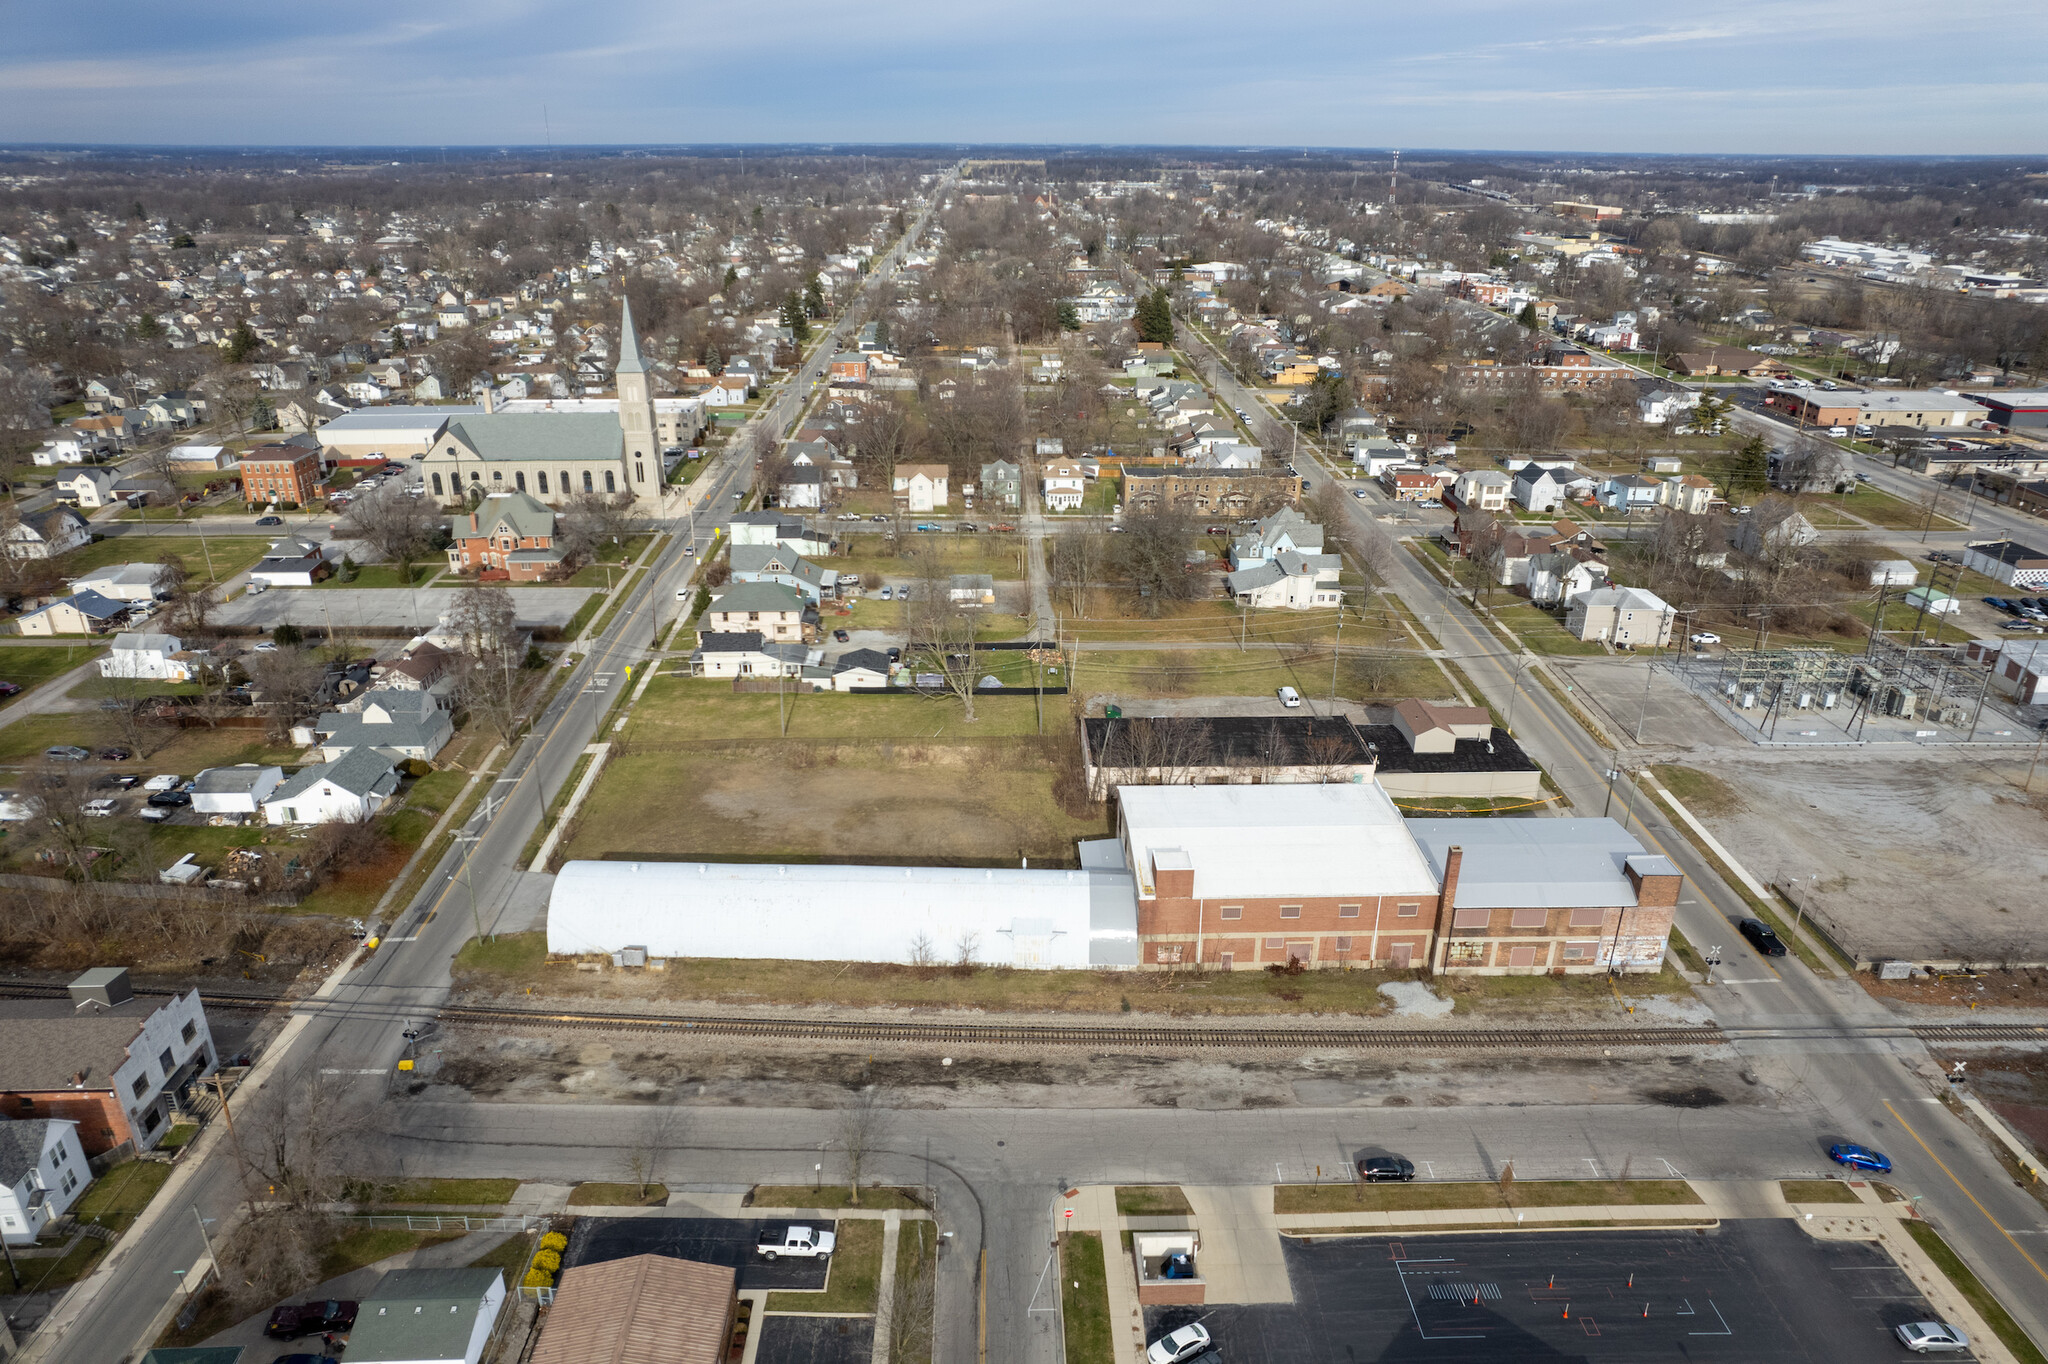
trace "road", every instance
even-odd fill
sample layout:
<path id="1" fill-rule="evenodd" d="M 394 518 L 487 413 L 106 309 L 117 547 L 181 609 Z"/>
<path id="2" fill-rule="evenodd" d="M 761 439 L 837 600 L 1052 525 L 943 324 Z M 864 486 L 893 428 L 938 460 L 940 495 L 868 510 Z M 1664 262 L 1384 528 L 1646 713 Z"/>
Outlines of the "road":
<path id="1" fill-rule="evenodd" d="M 297 1015 L 263 1058 L 272 1091 L 311 1071 L 331 1072 L 357 1102 L 381 1103 L 403 1052 L 402 1023 L 427 1018 L 447 994 L 452 958 L 473 933 L 472 902 L 479 917 L 508 901 L 520 875 L 519 856 L 551 800 L 635 673 L 678 610 L 677 592 L 690 584 L 698 562 L 684 547 L 705 543 L 753 477 L 743 441 L 735 439 L 689 489 L 664 550 L 531 728 L 414 902 L 397 913 L 379 948 L 332 988 L 333 1007 Z M 247 1196 L 231 1149 L 214 1123 L 174 1183 L 111 1254 L 107 1265 L 79 1287 L 28 1346 L 24 1358 L 54 1364 L 100 1364 L 137 1352 L 151 1323 L 176 1290 L 176 1272 L 200 1259 L 203 1248 L 197 1214 L 222 1226 Z M 755 419 L 779 437 L 801 412 L 847 331 L 852 305 Z M 929 205 L 908 233 L 871 271 L 864 294 L 884 286 L 930 218 Z M 948 1334 L 971 1329 L 971 1300 L 958 1288 L 946 1298 Z M 235 1103 L 249 1105 L 256 1096 L 245 1092 Z M 951 177 L 929 201 L 938 203 Z"/>
<path id="2" fill-rule="evenodd" d="M 1738 1043 L 1757 1057 L 1809 1056 L 1805 1081 L 1841 1126 L 1842 1137 L 1884 1148 L 1899 1162 L 1899 1185 L 1924 1199 L 1923 1206 L 2037 1341 L 2048 1341 L 2048 1268 L 2028 1244 L 2048 1250 L 2048 1219 L 2041 1205 L 2015 1186 L 1981 1138 L 1946 1108 L 1930 1102 L 1937 1068 L 1925 1049 L 1912 1042 L 1875 1050 L 1829 1051 L 1824 1064 L 1797 1042 Z M 1697 946 L 1727 948 L 1723 981 L 1698 990 L 1723 1026 L 1858 1025 L 1889 1019 L 1886 1008 L 1847 978 L 1821 979 L 1792 957 L 1770 961 L 1754 956 L 1732 928 L 1749 908 L 1644 792 L 1629 793 L 1626 773 L 1611 805 L 1644 844 L 1673 858 L 1688 879 L 1677 917 L 1680 930 Z M 1388 586 L 1435 633 L 1444 649 L 1500 713 L 1516 716 L 1515 736 L 1582 815 L 1606 808 L 1614 755 L 1601 747 L 1527 671 L 1455 595 L 1405 553 L 1396 553 Z M 1263 397 L 1237 381 L 1219 355 L 1206 348 L 1190 351 L 1224 401 L 1248 411 Z M 1375 491 L 1369 500 L 1344 499 L 1358 533 L 1375 533 L 1373 516 L 1387 507 Z M 1317 492 L 1332 476 L 1312 460 L 1298 466 Z"/>

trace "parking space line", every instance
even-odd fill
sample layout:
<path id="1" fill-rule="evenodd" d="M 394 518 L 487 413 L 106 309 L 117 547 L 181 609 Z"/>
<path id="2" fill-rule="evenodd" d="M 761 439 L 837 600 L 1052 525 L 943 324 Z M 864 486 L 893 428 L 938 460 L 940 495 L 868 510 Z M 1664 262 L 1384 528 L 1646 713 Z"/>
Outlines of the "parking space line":
<path id="1" fill-rule="evenodd" d="M 1719 1313 L 1718 1306 L 1710 1299 L 1709 1303 L 1721 1325 L 1722 1329 L 1714 1332 L 1701 1331 L 1689 1332 L 1689 1336 L 1733 1336 L 1732 1328 L 1728 1327 L 1724 1317 Z"/>

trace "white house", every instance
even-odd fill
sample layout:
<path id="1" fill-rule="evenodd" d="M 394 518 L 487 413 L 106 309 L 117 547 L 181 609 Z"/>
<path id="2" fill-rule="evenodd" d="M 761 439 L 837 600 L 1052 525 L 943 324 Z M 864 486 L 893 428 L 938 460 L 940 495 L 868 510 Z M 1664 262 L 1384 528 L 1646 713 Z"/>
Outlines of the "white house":
<path id="1" fill-rule="evenodd" d="M 400 1269 L 387 1272 L 361 1304 L 348 1338 L 351 1364 L 478 1364 L 488 1344 L 507 1292 L 502 1271 L 495 1269 Z"/>
<path id="2" fill-rule="evenodd" d="M 896 466 L 893 472 L 892 485 L 896 500 L 904 505 L 905 510 L 913 513 L 926 512 L 947 507 L 949 470 L 944 464 L 906 464 Z"/>
<path id="3" fill-rule="evenodd" d="M 1058 458 L 1042 467 L 1041 492 L 1047 509 L 1057 511 L 1077 509 L 1085 498 L 1085 473 L 1078 463 Z"/>
<path id="4" fill-rule="evenodd" d="M 100 442 L 88 434 L 67 431 L 44 442 L 32 455 L 34 465 L 46 467 L 73 464 L 90 458 L 100 451 Z"/>
<path id="5" fill-rule="evenodd" d="M 1589 557 L 1584 559 L 1566 552 L 1531 555 L 1527 561 L 1526 580 L 1532 602 L 1548 605 L 1570 605 L 1587 592 L 1606 584 L 1607 565 Z"/>
<path id="6" fill-rule="evenodd" d="M 1874 561 L 1870 566 L 1870 585 L 1883 587 L 1892 586 L 1912 586 L 1917 583 L 1918 570 L 1912 561 L 1903 559 Z"/>
<path id="7" fill-rule="evenodd" d="M 24 515 L 16 525 L 9 527 L 0 541 L 0 547 L 10 559 L 43 559 L 57 557 L 89 542 L 90 534 L 85 519 L 69 507 L 56 507 Z"/>
<path id="8" fill-rule="evenodd" d="M 1637 474 L 1625 474 L 1608 478 L 1599 486 L 1598 497 L 1601 505 L 1611 510 L 1632 510 L 1649 508 L 1656 505 L 1661 484 L 1658 480 Z"/>
<path id="9" fill-rule="evenodd" d="M 690 675 L 694 677 L 799 677 L 807 666 L 816 666 L 822 659 L 822 650 L 808 647 L 800 642 L 768 642 L 759 630 L 702 633 L 689 661 Z"/>
<path id="10" fill-rule="evenodd" d="M 452 723 L 448 712 L 441 707 L 438 696 L 427 690 L 372 688 L 355 699 L 348 710 L 325 713 L 304 729 L 310 732 L 304 741 L 316 743 L 321 760 L 335 762 L 356 748 L 369 747 L 390 762 L 409 760 L 431 761 L 452 738 Z M 295 741 L 302 731 L 294 729 Z"/>
<path id="11" fill-rule="evenodd" d="M 61 1118 L 0 1120 L 0 1239 L 11 1245 L 30 1245 L 49 1224 L 64 1216 L 93 1178 L 76 1133 L 77 1122 Z"/>
<path id="12" fill-rule="evenodd" d="M 87 509 L 99 509 L 119 500 L 113 496 L 114 485 L 119 481 L 117 473 L 105 467 L 83 467 L 66 471 L 56 480 L 59 496 Z"/>
<path id="13" fill-rule="evenodd" d="M 1377 478 L 1388 470 L 1411 462 L 1415 453 L 1402 444 L 1380 437 L 1367 437 L 1352 442 L 1352 458 L 1359 471 L 1368 478 Z"/>
<path id="14" fill-rule="evenodd" d="M 1570 604 L 1566 626 L 1577 639 L 1606 641 L 1620 648 L 1668 646 L 1676 612 L 1658 596 L 1644 589 L 1625 587 L 1603 587 L 1582 594 Z"/>
<path id="15" fill-rule="evenodd" d="M 329 572 L 324 547 L 318 542 L 293 537 L 276 541 L 248 575 L 251 582 L 260 582 L 272 587 L 287 586 L 311 586 Z"/>
<path id="16" fill-rule="evenodd" d="M 261 806 L 267 823 L 274 825 L 316 824 L 339 821 L 362 822 L 374 816 L 395 792 L 400 781 L 389 760 L 370 746 L 354 748 L 338 760 L 309 766 L 276 787 Z"/>
<path id="17" fill-rule="evenodd" d="M 193 812 L 201 814 L 254 814 L 260 812 L 264 802 L 284 780 L 281 767 L 252 764 L 240 765 L 207 769 L 197 773 L 191 791 Z"/>
<path id="18" fill-rule="evenodd" d="M 1562 505 L 1565 499 L 1564 485 L 1556 471 L 1530 462 L 1515 472 L 1511 485 L 1511 494 L 1515 502 L 1530 511 L 1545 513 L 1554 511 Z"/>
<path id="19" fill-rule="evenodd" d="M 1505 473 L 1486 470 L 1468 470 L 1458 474 L 1452 485 L 1452 495 L 1461 507 L 1488 512 L 1502 512 L 1507 511 L 1512 480 Z"/>
<path id="20" fill-rule="evenodd" d="M 233 466 L 236 461 L 223 446 L 214 445 L 187 444 L 174 447 L 169 453 L 169 459 L 182 471 L 224 470 Z"/>
<path id="21" fill-rule="evenodd" d="M 1661 425 L 1681 420 L 1697 405 L 1700 395 L 1696 392 L 1676 390 L 1659 390 L 1639 398 L 1637 404 L 1640 422 L 1651 425 Z"/>
<path id="22" fill-rule="evenodd" d="M 1309 609 L 1341 606 L 1342 593 L 1337 584 L 1343 564 L 1340 555 L 1306 554 L 1284 549 L 1264 561 L 1233 571 L 1225 576 L 1226 591 L 1233 600 L 1258 608 Z"/>
<path id="23" fill-rule="evenodd" d="M 146 603 L 155 600 L 166 569 L 163 565 L 149 562 L 107 566 L 70 580 L 73 592 L 93 592 L 117 602 Z"/>
<path id="24" fill-rule="evenodd" d="M 161 634 L 122 632 L 116 636 L 111 651 L 98 662 L 102 678 L 146 679 L 178 683 L 192 680 L 195 655 L 204 651 L 187 652 L 177 637 Z"/>
<path id="25" fill-rule="evenodd" d="M 1283 508 L 1257 522 L 1253 530 L 1234 539 L 1229 553 L 1232 569 L 1241 569 L 1266 562 L 1283 551 L 1293 551 L 1307 555 L 1321 555 L 1324 544 L 1324 528 L 1293 508 Z"/>
<path id="26" fill-rule="evenodd" d="M 20 634 L 43 636 L 81 634 L 101 634 L 127 618 L 133 603 L 114 600 L 93 591 L 81 591 L 35 611 L 25 613 L 17 619 Z"/>
<path id="27" fill-rule="evenodd" d="M 887 654 L 875 649 L 855 649 L 840 655 L 831 666 L 831 689 L 835 691 L 848 691 L 858 688 L 875 688 L 889 685 L 891 664 Z"/>
<path id="28" fill-rule="evenodd" d="M 779 506 L 794 509 L 817 509 L 822 506 L 826 472 L 823 468 L 809 465 L 799 465 L 787 469 L 780 477 L 777 487 L 777 502 Z"/>
<path id="29" fill-rule="evenodd" d="M 836 570 L 821 568 L 780 543 L 765 545 L 733 543 L 728 552 L 732 582 L 772 582 L 794 589 L 813 605 L 825 598 L 838 596 L 839 576 Z"/>

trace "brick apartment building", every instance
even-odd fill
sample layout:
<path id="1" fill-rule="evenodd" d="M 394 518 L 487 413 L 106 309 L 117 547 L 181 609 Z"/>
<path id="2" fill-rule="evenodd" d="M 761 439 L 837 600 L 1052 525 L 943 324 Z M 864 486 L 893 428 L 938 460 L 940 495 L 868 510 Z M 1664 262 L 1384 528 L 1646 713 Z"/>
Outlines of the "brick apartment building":
<path id="1" fill-rule="evenodd" d="M 448 523 L 451 540 L 447 553 L 450 571 L 491 579 L 526 582 L 539 581 L 561 567 L 565 552 L 556 545 L 555 512 L 532 496 L 522 492 L 492 493 L 473 511 L 455 517 Z"/>
<path id="2" fill-rule="evenodd" d="M 1299 482 L 1284 469 L 1161 469 L 1125 467 L 1123 474 L 1124 504 L 1129 511 L 1147 511 L 1167 507 L 1191 513 L 1229 513 L 1240 516 L 1266 514 L 1297 502 Z"/>
<path id="3" fill-rule="evenodd" d="M 245 502 L 252 507 L 267 504 L 306 506 L 320 496 L 320 458 L 316 449 L 286 443 L 274 443 L 250 448 L 238 459 L 237 468 L 241 477 Z"/>

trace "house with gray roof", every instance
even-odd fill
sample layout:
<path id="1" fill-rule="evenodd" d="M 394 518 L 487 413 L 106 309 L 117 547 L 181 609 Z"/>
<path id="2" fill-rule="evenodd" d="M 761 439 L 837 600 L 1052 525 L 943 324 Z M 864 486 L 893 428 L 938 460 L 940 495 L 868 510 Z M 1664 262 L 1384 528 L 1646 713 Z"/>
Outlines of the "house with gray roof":
<path id="1" fill-rule="evenodd" d="M 17 626 L 22 635 L 102 634 L 126 620 L 136 604 L 112 599 L 88 589 L 18 617 Z"/>
<path id="2" fill-rule="evenodd" d="M 452 738 L 452 720 L 432 692 L 378 687 L 364 691 L 347 710 L 323 714 L 309 726 L 294 730 L 294 740 L 315 744 L 323 761 L 335 761 L 356 748 L 370 747 L 392 763 L 412 759 L 429 762 Z"/>
<path id="3" fill-rule="evenodd" d="M 770 642 L 757 630 L 730 632 L 703 632 L 689 659 L 690 675 L 694 677 L 799 677 L 822 660 L 822 651 L 800 642 Z"/>
<path id="4" fill-rule="evenodd" d="M 1233 569 L 1242 569 L 1269 561 L 1281 552 L 1290 550 L 1309 555 L 1321 555 L 1324 543 L 1324 528 L 1300 512 L 1290 508 L 1282 509 L 1260 520 L 1252 530 L 1235 538 L 1230 551 L 1230 559 Z"/>
<path id="5" fill-rule="evenodd" d="M 1270 556 L 1224 575 L 1225 591 L 1232 600 L 1255 608 L 1300 610 L 1338 607 L 1342 602 L 1342 591 L 1337 585 L 1343 563 L 1338 555 L 1308 554 L 1284 548 Z"/>
<path id="6" fill-rule="evenodd" d="M 732 581 L 737 582 L 762 582 L 775 583 L 794 589 L 812 604 L 838 596 L 839 576 L 836 570 L 819 567 L 779 542 L 772 545 L 732 545 L 728 552 Z"/>
<path id="7" fill-rule="evenodd" d="M 832 543 L 827 533 L 809 529 L 800 518 L 773 510 L 733 514 L 726 524 L 731 545 L 783 545 L 799 554 L 823 556 L 832 552 Z"/>
<path id="8" fill-rule="evenodd" d="M 130 563 L 103 567 L 70 580 L 73 591 L 92 591 L 117 601 L 140 604 L 155 600 L 166 570 L 161 563 Z"/>
<path id="9" fill-rule="evenodd" d="M 191 788 L 192 810 L 200 814 L 254 814 L 259 812 L 264 801 L 284 781 L 281 767 L 255 764 L 240 764 L 203 770 L 197 774 Z"/>
<path id="10" fill-rule="evenodd" d="M 889 684 L 892 665 L 887 653 L 874 649 L 857 649 L 847 651 L 834 660 L 830 668 L 830 689 L 837 691 L 849 691 L 858 688 L 885 687 Z"/>
<path id="11" fill-rule="evenodd" d="M 103 678 L 154 680 L 176 683 L 192 680 L 196 661 L 203 656 L 203 651 L 187 651 L 177 637 L 163 634 L 123 632 L 117 635 L 109 652 L 99 660 L 99 670 Z"/>
<path id="12" fill-rule="evenodd" d="M 77 1134 L 78 1122 L 58 1117 L 0 1120 L 0 1239 L 9 1245 L 32 1245 L 43 1230 L 67 1212 L 93 1178 Z"/>
<path id="13" fill-rule="evenodd" d="M 451 572 L 530 583 L 551 576 L 564 565 L 565 553 L 557 542 L 555 511 L 524 491 L 490 493 L 473 510 L 450 519 L 449 528 L 450 542 L 447 552 Z"/>
<path id="14" fill-rule="evenodd" d="M 758 632 L 767 640 L 800 642 L 806 637 L 806 625 L 816 628 L 817 612 L 796 589 L 773 582 L 744 582 L 734 584 L 713 600 L 704 613 L 700 633 L 733 633 Z"/>
<path id="15" fill-rule="evenodd" d="M 348 1356 L 352 1364 L 479 1364 L 507 1294 L 503 1273 L 495 1269 L 456 1269 L 400 1269 L 387 1272 L 367 1298 L 362 1300 L 348 1340 Z"/>
<path id="16" fill-rule="evenodd" d="M 1017 510 L 1022 506 L 1023 473 L 1020 464 L 1005 460 L 997 460 L 981 466 L 979 490 L 984 507 Z M 1062 451 L 1056 448 L 1049 453 L 1057 455 Z M 1042 437 L 1038 444 L 1042 446 L 1047 443 Z"/>
<path id="17" fill-rule="evenodd" d="M 266 822 L 273 825 L 317 824 L 337 821 L 362 822 L 376 815 L 396 792 L 400 780 L 389 759 L 368 745 L 351 749 L 337 760 L 310 765 L 280 784 L 262 805 Z"/>

